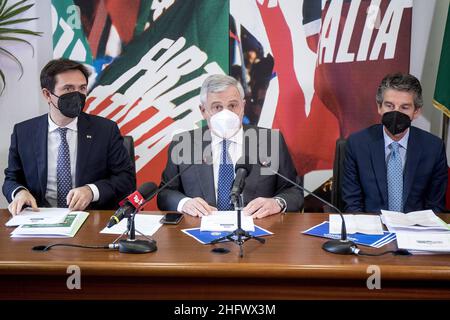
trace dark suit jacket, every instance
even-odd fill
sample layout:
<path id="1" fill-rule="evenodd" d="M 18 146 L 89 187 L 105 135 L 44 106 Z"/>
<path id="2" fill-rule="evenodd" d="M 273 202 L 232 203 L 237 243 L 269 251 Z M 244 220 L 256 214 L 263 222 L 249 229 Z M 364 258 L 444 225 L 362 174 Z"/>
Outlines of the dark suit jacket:
<path id="1" fill-rule="evenodd" d="M 164 190 L 158 194 L 158 206 L 160 210 L 177 210 L 178 202 L 185 197 L 201 197 L 211 206 L 216 206 L 216 194 L 214 185 L 213 166 L 210 162 L 212 158 L 211 151 L 211 138 L 210 131 L 205 128 L 201 128 L 175 136 L 169 148 L 167 165 L 162 175 L 162 186 L 182 170 L 186 170 Z M 286 202 L 288 212 L 300 211 L 303 205 L 303 193 L 276 175 L 261 175 L 261 166 L 257 164 L 257 160 L 253 160 L 252 169 L 246 180 L 243 192 L 244 205 L 258 197 L 282 197 Z M 296 181 L 297 175 L 282 134 L 274 134 L 275 130 L 271 130 L 252 126 L 244 126 L 244 137 L 251 131 L 247 131 L 252 128 L 251 132 L 256 132 L 257 143 L 253 144 L 244 138 L 243 144 L 243 155 L 248 154 L 251 159 L 255 159 L 252 155 L 261 150 L 259 154 L 261 159 L 265 153 L 263 141 L 266 141 L 270 151 L 271 146 L 271 137 L 278 138 L 278 149 L 274 151 L 279 155 L 279 167 L 278 172 L 286 176 L 292 180 Z M 180 155 L 177 149 L 181 146 L 185 146 L 184 152 L 189 151 L 189 158 L 184 154 Z M 181 156 L 188 161 L 180 161 Z M 189 163 L 194 163 L 190 168 Z"/>
<path id="2" fill-rule="evenodd" d="M 135 175 L 131 161 L 123 144 L 123 139 L 115 122 L 101 117 L 81 113 L 78 119 L 78 141 L 76 167 L 75 188 L 88 184 L 95 184 L 99 191 L 99 200 L 90 204 L 89 209 L 111 209 L 116 208 L 119 201 L 135 190 Z M 15 125 L 11 138 L 8 166 L 5 170 L 5 180 L 3 186 L 3 193 L 9 202 L 12 202 L 11 195 L 14 190 L 21 186 L 27 188 L 36 199 L 38 206 L 50 206 L 45 198 L 47 183 L 47 165 L 48 115 L 46 114 Z"/>
<path id="3" fill-rule="evenodd" d="M 346 146 L 345 166 L 342 187 L 343 200 L 345 204 L 345 212 L 378 212 L 382 209 L 388 210 L 387 177 L 383 131 L 383 125 L 375 125 L 350 136 Z M 445 208 L 445 197 L 448 175 L 448 171 L 444 144 L 442 140 L 427 132 L 415 127 L 411 127 L 409 136 L 404 173 L 403 194 L 404 212 L 431 209 L 435 212 L 443 212 Z"/>

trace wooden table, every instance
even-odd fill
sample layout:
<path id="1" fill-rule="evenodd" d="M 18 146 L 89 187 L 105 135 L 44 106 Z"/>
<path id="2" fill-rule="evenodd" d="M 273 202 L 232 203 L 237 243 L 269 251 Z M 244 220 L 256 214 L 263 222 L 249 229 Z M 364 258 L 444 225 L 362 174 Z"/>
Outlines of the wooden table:
<path id="1" fill-rule="evenodd" d="M 32 246 L 59 242 L 98 245 L 111 243 L 117 236 L 99 234 L 112 212 L 93 211 L 74 239 L 11 239 L 9 233 L 13 230 L 4 226 L 10 215 L 6 210 L 0 210 L 0 299 L 250 299 L 254 300 L 273 299 L 383 299 L 400 298 L 405 299 L 450 298 L 450 255 L 402 256 L 385 255 L 381 257 L 343 256 L 328 253 L 320 249 L 325 239 L 303 235 L 299 232 L 328 219 L 326 214 L 280 214 L 256 221 L 257 225 L 272 231 L 274 235 L 266 237 L 265 245 L 251 239 L 244 244 L 244 258 L 239 258 L 239 248 L 234 242 L 215 245 L 231 249 L 229 254 L 218 254 L 210 252 L 213 246 L 201 244 L 179 231 L 184 228 L 199 227 L 198 218 L 187 217 L 177 226 L 164 225 L 154 235 L 158 248 L 156 252 L 145 254 L 125 254 L 110 250 L 96 250 L 61 247 L 56 247 L 47 252 L 31 251 Z M 77 265 L 81 271 L 81 289 L 68 290 L 66 283 L 69 276 L 67 270 L 70 265 Z M 367 268 L 372 265 L 379 266 L 381 273 L 381 289 L 368 290 L 367 281 L 372 272 Z M 397 248 L 394 242 L 380 249 L 362 248 L 372 253 Z"/>

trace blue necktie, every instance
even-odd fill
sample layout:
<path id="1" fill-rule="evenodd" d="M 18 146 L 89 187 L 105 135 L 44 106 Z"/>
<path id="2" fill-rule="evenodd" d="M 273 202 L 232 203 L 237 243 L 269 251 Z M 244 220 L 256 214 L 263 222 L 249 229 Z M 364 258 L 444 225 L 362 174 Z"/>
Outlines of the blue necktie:
<path id="1" fill-rule="evenodd" d="M 230 141 L 224 139 L 222 142 L 222 152 L 221 159 L 219 167 L 218 188 L 217 197 L 217 209 L 221 211 L 228 210 L 233 210 L 233 206 L 231 203 L 231 189 L 234 178 L 234 166 L 228 151 Z"/>
<path id="2" fill-rule="evenodd" d="M 402 212 L 403 210 L 403 170 L 402 161 L 399 150 L 400 146 L 398 142 L 393 142 L 390 144 L 391 152 L 388 159 L 387 168 L 388 195 L 389 210 L 393 211 Z"/>
<path id="3" fill-rule="evenodd" d="M 57 206 L 61 208 L 68 208 L 66 199 L 67 195 L 72 188 L 72 182 L 70 160 L 69 146 L 66 138 L 67 128 L 59 128 L 57 129 L 60 134 L 61 140 L 58 151 L 57 164 Z"/>

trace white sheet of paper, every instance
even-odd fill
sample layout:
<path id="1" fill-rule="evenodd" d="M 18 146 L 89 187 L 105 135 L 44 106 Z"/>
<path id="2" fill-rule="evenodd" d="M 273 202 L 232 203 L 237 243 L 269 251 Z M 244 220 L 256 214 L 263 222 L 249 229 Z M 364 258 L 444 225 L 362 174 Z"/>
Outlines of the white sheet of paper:
<path id="1" fill-rule="evenodd" d="M 213 211 L 210 215 L 201 217 L 200 231 L 229 231 L 231 232 L 237 229 L 237 211 Z M 254 231 L 255 229 L 253 219 L 252 217 L 245 215 L 242 211 L 241 216 L 241 228 L 246 231 Z"/>
<path id="2" fill-rule="evenodd" d="M 345 214 L 344 218 L 346 226 L 346 230 L 348 234 L 352 234 L 356 233 L 376 235 L 383 235 L 383 229 L 379 215 L 369 215 L 357 214 L 359 215 Z M 329 224 L 330 233 L 335 234 L 340 234 L 342 221 L 340 215 L 336 214 L 330 214 L 329 218 L 330 226 Z"/>
<path id="3" fill-rule="evenodd" d="M 417 231 L 450 231 L 449 227 L 446 223 L 436 216 L 432 210 L 425 210 L 412 212 L 405 214 L 400 212 L 381 210 L 382 214 L 382 219 L 384 223 L 390 231 L 395 232 L 400 230 Z"/>
<path id="4" fill-rule="evenodd" d="M 135 222 L 136 236 L 138 236 L 140 232 L 147 236 L 151 236 L 163 225 L 159 222 L 164 215 L 155 215 L 137 214 L 135 217 Z M 100 233 L 107 234 L 123 234 L 127 229 L 127 219 L 122 219 L 119 223 L 115 225 L 110 228 L 105 227 Z"/>
<path id="5" fill-rule="evenodd" d="M 65 218 L 70 211 L 69 209 L 65 208 L 39 208 L 40 211 L 36 212 L 32 211 L 31 208 L 25 208 L 22 212 L 16 215 L 6 222 L 5 226 L 12 227 L 27 224 L 53 224 L 60 223 L 64 222 Z"/>
<path id="6" fill-rule="evenodd" d="M 432 252 L 443 253 L 450 253 L 450 233 L 438 233 L 424 232 L 420 233 L 414 232 L 398 232 L 396 235 L 398 248 L 416 251 Z"/>

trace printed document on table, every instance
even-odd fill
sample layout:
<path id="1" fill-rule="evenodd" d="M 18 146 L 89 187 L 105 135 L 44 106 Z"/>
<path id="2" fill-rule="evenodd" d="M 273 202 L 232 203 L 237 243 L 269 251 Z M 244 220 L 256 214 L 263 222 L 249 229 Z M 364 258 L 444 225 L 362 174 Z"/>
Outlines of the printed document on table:
<path id="1" fill-rule="evenodd" d="M 5 226 L 9 227 L 13 227 L 21 225 L 54 224 L 63 223 L 66 217 L 70 210 L 66 208 L 39 208 L 39 211 L 35 212 L 30 208 L 25 208 L 22 212 L 16 215 L 6 222 Z"/>
<path id="2" fill-rule="evenodd" d="M 416 211 L 404 214 L 400 212 L 381 210 L 382 214 L 382 219 L 384 223 L 390 231 L 394 232 L 402 230 L 407 231 L 450 231 L 449 226 L 442 220 L 437 216 L 436 216 L 432 210 L 428 210 Z"/>
<path id="3" fill-rule="evenodd" d="M 231 232 L 237 229 L 237 211 L 213 211 L 210 215 L 204 216 L 201 219 L 200 231 L 229 231 Z M 241 212 L 241 228 L 246 231 L 255 231 L 255 227 L 254 225 L 253 218 L 244 214 L 245 213 Z"/>
<path id="4" fill-rule="evenodd" d="M 345 222 L 346 226 L 346 230 L 348 234 L 353 234 L 357 233 L 373 235 L 383 235 L 383 229 L 379 215 L 367 215 L 359 214 L 355 215 L 347 214 L 343 215 Z M 329 218 L 330 224 L 330 233 L 335 234 L 341 234 L 341 228 L 342 220 L 339 214 L 330 214 Z"/>
<path id="5" fill-rule="evenodd" d="M 426 253 L 450 253 L 450 233 L 442 233 L 420 232 L 422 233 L 414 232 L 399 232 L 396 234 L 398 249 L 404 249 Z"/>
<path id="6" fill-rule="evenodd" d="M 147 236 L 152 236 L 162 225 L 160 221 L 163 215 L 136 214 L 135 219 L 135 224 L 136 236 L 140 235 L 140 233 Z M 123 234 L 127 229 L 127 219 L 125 218 L 115 225 L 110 228 L 105 227 L 100 233 L 107 234 Z"/>

